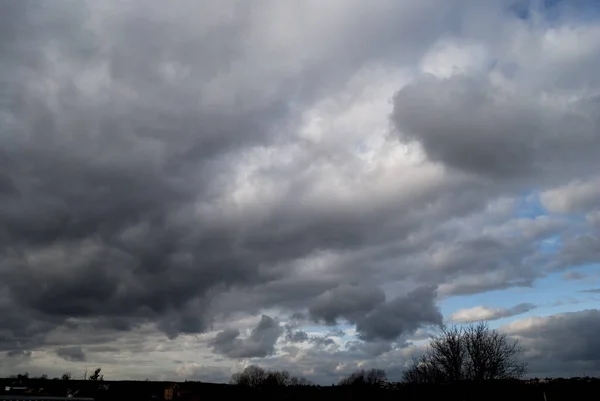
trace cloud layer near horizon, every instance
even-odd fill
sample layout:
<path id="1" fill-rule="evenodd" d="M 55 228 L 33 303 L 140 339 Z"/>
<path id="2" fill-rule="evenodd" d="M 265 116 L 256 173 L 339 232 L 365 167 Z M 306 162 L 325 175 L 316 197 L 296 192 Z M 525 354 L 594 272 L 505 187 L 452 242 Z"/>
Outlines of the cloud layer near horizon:
<path id="1" fill-rule="evenodd" d="M 598 190 L 600 23 L 563 1 L 550 10 L 522 0 L 330 1 L 259 1 L 98 2 L 61 2 L 5 1 L 0 7 L 0 352 L 7 353 L 0 374 L 13 374 L 15 368 L 54 374 L 92 364 L 105 366 L 106 376 L 153 378 L 200 377 L 221 381 L 250 361 L 290 370 L 324 383 L 367 363 L 398 373 L 420 346 L 414 344 L 428 329 L 444 321 L 439 305 L 448 298 L 516 287 L 527 287 L 551 273 L 600 261 Z M 588 310 L 564 319 L 548 317 L 512 331 L 542 353 L 554 344 L 539 331 L 551 326 L 558 334 L 597 324 L 598 314 Z M 534 309 L 534 304 L 509 308 L 490 306 L 464 312 L 458 320 L 504 318 Z M 519 206 L 534 196 L 545 212 L 537 216 L 519 216 Z M 582 357 L 556 352 L 545 366 L 583 363 Z M 593 337 L 572 338 L 574 352 L 594 346 Z M 560 238 L 560 244 L 548 252 L 541 247 L 550 238 Z M 585 361 L 588 371 L 598 370 L 598 358 Z"/>

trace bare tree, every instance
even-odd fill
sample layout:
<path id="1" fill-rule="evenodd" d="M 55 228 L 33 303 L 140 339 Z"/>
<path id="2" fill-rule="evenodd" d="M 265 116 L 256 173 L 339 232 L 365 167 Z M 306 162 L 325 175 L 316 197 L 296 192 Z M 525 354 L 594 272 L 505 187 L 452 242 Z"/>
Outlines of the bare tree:
<path id="1" fill-rule="evenodd" d="M 92 381 L 103 381 L 103 375 L 100 374 L 101 370 L 101 368 L 97 368 L 92 375 L 89 376 L 89 380 Z"/>
<path id="2" fill-rule="evenodd" d="M 312 382 L 302 377 L 300 377 L 294 376 L 290 378 L 289 385 L 294 386 L 308 386 L 312 385 Z"/>
<path id="3" fill-rule="evenodd" d="M 247 367 L 241 372 L 233 374 L 230 383 L 242 386 L 255 387 L 274 387 L 291 385 L 296 386 L 306 386 L 312 384 L 304 378 L 292 377 L 288 371 L 268 371 L 256 365 L 252 365 Z"/>
<path id="4" fill-rule="evenodd" d="M 29 379 L 29 374 L 30 373 L 26 372 L 23 374 L 17 374 L 17 379 L 20 379 L 25 380 Z"/>
<path id="5" fill-rule="evenodd" d="M 70 380 L 71 378 L 71 373 L 69 372 L 64 373 L 61 377 L 61 380 Z"/>
<path id="6" fill-rule="evenodd" d="M 465 339 L 462 331 L 457 327 L 443 327 L 440 335 L 430 339 L 430 349 L 428 357 L 431 361 L 434 367 L 440 371 L 435 373 L 438 376 L 442 376 L 451 381 L 458 381 L 464 379 L 464 367 L 466 358 Z"/>
<path id="7" fill-rule="evenodd" d="M 443 327 L 440 335 L 431 338 L 429 350 L 420 359 L 414 359 L 410 367 L 403 374 L 403 381 L 417 383 L 431 383 L 445 381 L 474 380 L 486 380 L 520 378 L 526 373 L 526 364 L 519 361 L 518 357 L 522 350 L 518 347 L 517 342 L 508 338 L 506 334 L 491 330 L 485 322 L 460 327 Z"/>
<path id="8" fill-rule="evenodd" d="M 475 380 L 509 379 L 522 377 L 527 371 L 525 363 L 520 362 L 517 356 L 522 353 L 522 349 L 518 345 L 517 341 L 511 341 L 505 333 L 500 333 L 494 330 L 490 330 L 486 322 L 482 322 L 477 324 L 467 326 L 463 332 L 465 349 L 469 361 L 466 373 L 468 378 Z"/>
<path id="9" fill-rule="evenodd" d="M 264 380 L 263 385 L 272 386 L 285 386 L 289 384 L 290 380 L 290 376 L 289 372 L 285 371 L 268 371 Z"/>
<path id="10" fill-rule="evenodd" d="M 262 368 L 258 366 L 254 365 L 250 365 L 241 372 L 235 373 L 232 377 L 231 382 L 237 385 L 253 387 L 257 387 L 263 384 L 268 373 Z"/>
<path id="11" fill-rule="evenodd" d="M 435 383 L 445 380 L 441 368 L 435 364 L 429 356 L 429 353 L 419 358 L 413 358 L 411 365 L 411 367 L 403 372 L 403 381 L 411 383 Z"/>
<path id="12" fill-rule="evenodd" d="M 366 372 L 366 383 L 370 385 L 380 385 L 387 381 L 387 376 L 385 370 L 381 369 L 371 369 Z"/>

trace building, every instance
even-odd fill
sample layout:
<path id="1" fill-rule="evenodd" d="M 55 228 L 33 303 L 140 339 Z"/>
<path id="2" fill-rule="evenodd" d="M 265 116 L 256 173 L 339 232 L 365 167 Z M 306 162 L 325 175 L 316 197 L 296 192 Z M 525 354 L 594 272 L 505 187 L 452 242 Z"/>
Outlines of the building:
<path id="1" fill-rule="evenodd" d="M 178 387 L 179 386 L 175 383 L 173 383 L 166 388 L 164 392 L 164 399 L 168 401 L 173 400 L 173 399 L 177 393 Z"/>

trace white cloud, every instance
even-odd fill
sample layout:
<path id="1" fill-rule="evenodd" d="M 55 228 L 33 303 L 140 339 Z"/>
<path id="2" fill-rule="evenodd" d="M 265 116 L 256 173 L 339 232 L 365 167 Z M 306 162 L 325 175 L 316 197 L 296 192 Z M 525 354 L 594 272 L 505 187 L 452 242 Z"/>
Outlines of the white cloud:
<path id="1" fill-rule="evenodd" d="M 510 308 L 495 308 L 484 306 L 478 306 L 471 308 L 458 310 L 449 317 L 453 321 L 463 323 L 467 322 L 488 321 L 509 317 L 527 312 L 535 308 L 535 305 L 523 303 L 514 306 Z"/>

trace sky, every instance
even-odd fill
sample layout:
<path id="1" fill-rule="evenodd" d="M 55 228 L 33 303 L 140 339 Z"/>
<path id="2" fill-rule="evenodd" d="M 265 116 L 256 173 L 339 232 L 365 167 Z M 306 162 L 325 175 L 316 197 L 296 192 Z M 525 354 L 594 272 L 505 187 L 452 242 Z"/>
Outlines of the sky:
<path id="1" fill-rule="evenodd" d="M 600 8 L 595 1 L 461 0 L 387 0 L 51 1 L 6 0 L 0 3 L 0 377 L 22 373 L 55 376 L 101 367 L 106 379 L 197 380 L 223 382 L 249 364 L 286 371 L 326 385 L 359 368 L 382 368 L 396 381 L 412 358 L 424 352 L 427 337 L 441 325 L 481 320 L 519 342 L 531 377 L 600 376 L 600 65 Z"/>

